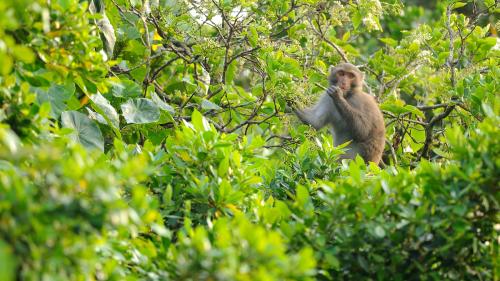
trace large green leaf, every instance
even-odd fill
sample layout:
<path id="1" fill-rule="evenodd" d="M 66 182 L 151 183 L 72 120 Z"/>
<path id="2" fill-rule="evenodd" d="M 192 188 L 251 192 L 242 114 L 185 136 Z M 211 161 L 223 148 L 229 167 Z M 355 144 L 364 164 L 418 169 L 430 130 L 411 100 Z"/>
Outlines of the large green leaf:
<path id="1" fill-rule="evenodd" d="M 98 114 L 96 119 L 101 123 L 111 125 L 118 129 L 119 125 L 119 118 L 118 114 L 115 109 L 106 98 L 99 93 L 92 95 L 90 98 L 95 105 L 94 107 L 99 107 L 95 110 L 101 111 L 104 116 L 100 114 Z M 111 124 L 108 124 L 108 123 L 107 118 Z"/>
<path id="2" fill-rule="evenodd" d="M 125 119 L 128 123 L 142 124 L 155 122 L 159 120 L 160 115 L 160 111 L 158 106 L 152 101 L 148 99 L 142 98 L 136 99 L 131 99 L 121 105 L 122 112 Z"/>
<path id="3" fill-rule="evenodd" d="M 55 84 L 51 85 L 49 89 L 45 90 L 41 88 L 34 88 L 33 90 L 37 95 L 37 103 L 41 105 L 47 101 L 51 106 L 51 111 L 50 115 L 54 118 L 59 118 L 60 114 L 67 108 L 66 102 L 74 95 L 75 91 L 75 86 L 73 82 L 67 82 L 66 84 L 62 85 Z"/>
<path id="4" fill-rule="evenodd" d="M 80 143 L 84 146 L 89 149 L 98 149 L 102 151 L 104 150 L 104 139 L 98 125 L 87 116 L 79 112 L 75 111 L 66 111 L 61 114 L 61 118 L 63 127 L 71 128 L 75 131 L 69 136 L 74 140 Z"/>
<path id="5" fill-rule="evenodd" d="M 141 89 L 139 85 L 132 81 L 127 79 L 118 79 L 114 78 L 116 79 L 109 79 L 109 83 L 111 84 L 111 92 L 114 96 L 118 97 L 125 98 L 137 97 L 141 95 Z"/>
<path id="6" fill-rule="evenodd" d="M 175 112 L 174 108 L 162 100 L 157 94 L 153 92 L 151 95 L 151 98 L 154 103 L 161 109 L 173 114 Z"/>

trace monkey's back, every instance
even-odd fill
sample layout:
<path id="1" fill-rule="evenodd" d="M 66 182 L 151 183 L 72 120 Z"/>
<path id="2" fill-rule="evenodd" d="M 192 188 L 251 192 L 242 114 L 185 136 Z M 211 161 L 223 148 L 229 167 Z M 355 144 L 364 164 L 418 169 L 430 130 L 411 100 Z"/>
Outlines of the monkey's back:
<path id="1" fill-rule="evenodd" d="M 368 137 L 363 140 L 360 140 L 359 145 L 361 155 L 365 161 L 370 161 L 378 164 L 382 157 L 383 152 L 385 145 L 385 125 L 382 113 L 377 103 L 373 97 L 365 93 L 362 93 L 364 102 L 364 113 L 369 123 L 369 131 L 367 135 Z"/>

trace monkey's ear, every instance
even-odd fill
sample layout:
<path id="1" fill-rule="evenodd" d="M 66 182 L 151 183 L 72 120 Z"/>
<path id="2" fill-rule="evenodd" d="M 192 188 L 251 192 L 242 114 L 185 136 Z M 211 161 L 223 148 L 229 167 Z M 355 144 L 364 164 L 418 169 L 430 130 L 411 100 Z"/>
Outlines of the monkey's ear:
<path id="1" fill-rule="evenodd" d="M 328 73 L 332 73 L 333 69 L 334 71 L 335 66 L 331 65 L 330 64 L 328 71 Z"/>

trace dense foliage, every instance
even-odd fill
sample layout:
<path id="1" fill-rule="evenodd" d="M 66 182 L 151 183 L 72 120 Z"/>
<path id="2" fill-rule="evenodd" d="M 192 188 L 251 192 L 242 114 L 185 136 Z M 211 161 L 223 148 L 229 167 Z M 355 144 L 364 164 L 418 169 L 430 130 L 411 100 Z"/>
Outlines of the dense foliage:
<path id="1" fill-rule="evenodd" d="M 499 280 L 500 85 L 500 41 L 497 36 L 500 9 L 498 1 L 395 1 L 387 0 L 331 1 L 309 0 L 274 1 L 80 0 L 5 0 L 0 2 L 0 280 L 461 280 Z M 316 132 L 289 114 L 289 107 L 309 105 L 325 89 L 328 67 L 343 61 L 357 64 L 366 75 L 364 89 L 377 98 L 385 116 L 387 144 L 382 167 L 358 159 L 338 162 L 342 147 L 333 147 L 331 136 L 325 131 Z"/>

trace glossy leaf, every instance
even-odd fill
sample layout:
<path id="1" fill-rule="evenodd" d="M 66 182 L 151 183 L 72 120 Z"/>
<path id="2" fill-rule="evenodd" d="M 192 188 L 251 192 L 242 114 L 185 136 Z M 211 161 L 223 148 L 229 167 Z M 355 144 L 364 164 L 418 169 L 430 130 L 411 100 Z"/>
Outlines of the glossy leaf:
<path id="1" fill-rule="evenodd" d="M 158 121 L 160 117 L 160 111 L 158 106 L 151 100 L 142 98 L 136 99 L 130 99 L 128 102 L 121 104 L 122 113 L 127 123 L 139 124 L 152 123 Z"/>
<path id="2" fill-rule="evenodd" d="M 98 149 L 102 151 L 104 150 L 104 140 L 101 132 L 99 128 L 96 123 L 95 123 L 85 115 L 81 113 L 74 111 L 66 111 L 61 114 L 61 121 L 63 126 L 74 130 L 70 137 L 75 141 L 79 142 L 84 146 L 89 149 Z"/>

